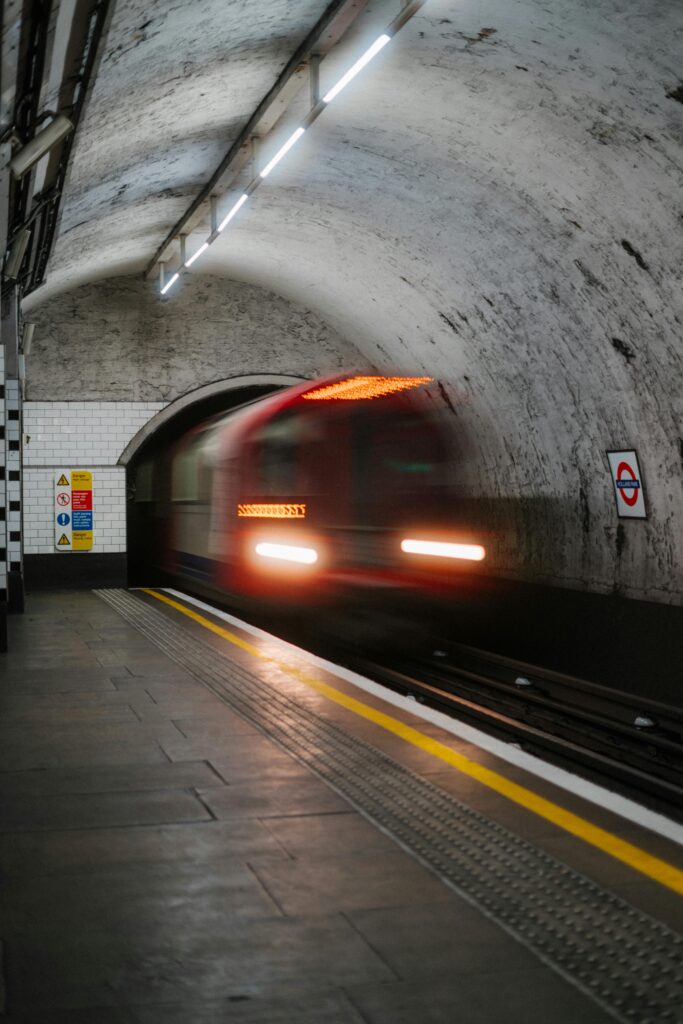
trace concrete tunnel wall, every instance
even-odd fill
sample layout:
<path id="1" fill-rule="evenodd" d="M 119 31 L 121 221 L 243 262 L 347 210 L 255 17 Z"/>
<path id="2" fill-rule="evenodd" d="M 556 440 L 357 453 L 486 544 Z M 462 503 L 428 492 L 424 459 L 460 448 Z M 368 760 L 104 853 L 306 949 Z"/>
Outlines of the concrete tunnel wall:
<path id="1" fill-rule="evenodd" d="M 36 345 L 29 362 L 26 410 L 26 554 L 53 553 L 52 476 L 55 466 L 97 466 L 99 501 L 96 552 L 125 552 L 125 471 L 116 463 L 131 438 L 169 402 L 209 382 L 268 371 L 308 376 L 362 363 L 365 357 L 316 315 L 259 288 L 220 279 L 198 278 L 175 303 L 162 303 L 140 279 L 124 278 L 85 287 L 51 300 L 36 312 Z M 564 490 L 548 491 L 515 478 L 514 460 L 501 472 L 497 462 L 492 470 L 483 457 L 482 428 L 494 436 L 498 422 L 481 407 L 465 381 L 442 385 L 465 458 L 463 500 L 474 521 L 494 534 L 487 571 L 503 576 L 612 593 L 618 587 L 636 597 L 660 598 L 665 591 L 655 569 L 677 569 L 662 559 L 650 566 L 648 544 L 653 543 L 653 520 L 624 522 L 619 533 L 607 467 L 601 465 L 593 490 L 604 494 L 602 516 L 587 510 L 581 467 L 569 465 Z M 655 584 L 641 588 L 622 585 L 625 575 L 636 570 Z M 520 439 L 501 437 L 498 442 L 511 453 Z"/>
<path id="2" fill-rule="evenodd" d="M 351 340 L 369 366 L 425 371 L 439 378 L 467 449 L 465 492 L 475 514 L 499 533 L 492 565 L 502 575 L 676 604 L 683 590 L 683 491 L 681 225 L 683 115 L 680 56 L 683 46 L 683 6 L 676 0 L 643 6 L 641 0 L 480 0 L 430 0 L 359 81 L 339 98 L 278 169 L 269 186 L 164 304 L 147 295 L 149 337 L 127 315 L 127 284 L 90 285 L 57 298 L 60 290 L 104 273 L 103 258 L 139 271 L 151 248 L 134 227 L 163 201 L 182 207 L 197 186 L 197 166 L 178 158 L 169 166 L 174 192 L 110 203 L 102 217 L 102 196 L 82 175 L 88 159 L 111 144 L 103 118 L 86 119 L 75 154 L 83 156 L 66 203 L 45 301 L 33 296 L 31 317 L 43 321 L 62 353 L 37 347 L 29 373 L 29 399 L 58 379 L 75 394 L 82 378 L 92 394 L 166 402 L 198 372 L 193 345 L 204 345 L 202 322 L 221 305 L 205 274 L 225 277 L 232 296 L 253 285 L 309 311 L 326 330 L 334 365 L 345 364 Z M 604 449 L 638 448 L 649 511 L 647 521 L 618 521 Z M 323 367 L 297 346 L 297 329 L 250 351 L 258 370 L 276 371 L 275 351 L 283 371 L 312 373 Z M 72 344 L 82 363 L 68 372 L 57 364 Z M 125 324 L 117 339 L 106 329 L 102 347 L 95 327 L 120 320 Z M 164 49 L 182 58 L 182 39 L 168 38 Z M 97 102 L 106 101 L 108 66 L 104 63 Z M 156 47 L 172 23 L 154 23 Z M 116 65 L 120 77 L 128 57 L 125 48 Z M 144 59 L 145 40 L 139 41 L 135 60 Z M 146 125 L 139 111 L 125 122 Z M 183 80 L 173 84 L 182 102 Z"/>
<path id="3" fill-rule="evenodd" d="M 38 583 L 41 572 L 51 578 L 69 555 L 55 553 L 53 494 L 55 469 L 73 468 L 94 470 L 94 559 L 74 555 L 89 580 L 110 565 L 106 578 L 125 579 L 126 523 L 126 469 L 118 461 L 129 444 L 160 411 L 184 396 L 221 381 L 228 392 L 232 381 L 258 383 L 265 370 L 288 379 L 328 373 L 359 362 L 360 354 L 310 311 L 260 289 L 219 279 L 204 279 L 178 306 L 159 302 L 148 282 L 129 277 L 87 286 L 53 299 L 34 312 L 35 342 L 28 361 L 24 416 L 24 540 L 29 582 Z M 46 555 L 57 560 L 55 565 L 44 563 Z"/>

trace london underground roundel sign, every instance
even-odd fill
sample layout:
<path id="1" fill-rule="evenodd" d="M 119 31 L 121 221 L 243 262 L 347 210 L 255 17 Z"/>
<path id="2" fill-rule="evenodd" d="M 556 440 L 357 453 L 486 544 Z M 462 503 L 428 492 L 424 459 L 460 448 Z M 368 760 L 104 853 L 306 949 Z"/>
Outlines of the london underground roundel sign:
<path id="1" fill-rule="evenodd" d="M 646 518 L 646 512 L 643 482 L 635 450 L 626 450 L 622 451 L 608 451 L 607 453 L 615 491 L 615 498 L 619 517 Z"/>

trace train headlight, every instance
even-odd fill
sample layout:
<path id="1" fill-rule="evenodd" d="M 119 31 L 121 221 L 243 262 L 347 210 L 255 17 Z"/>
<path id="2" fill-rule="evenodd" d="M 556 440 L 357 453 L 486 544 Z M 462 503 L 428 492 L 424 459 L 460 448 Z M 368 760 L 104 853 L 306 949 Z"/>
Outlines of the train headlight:
<path id="1" fill-rule="evenodd" d="M 270 542 L 258 542 L 254 549 L 256 554 L 262 558 L 278 560 L 286 562 L 311 565 L 318 561 L 318 551 L 312 547 Z"/>
<path id="2" fill-rule="evenodd" d="M 484 559 L 486 552 L 482 545 L 445 542 L 410 538 L 406 538 L 401 541 L 401 550 L 405 553 L 475 561 L 480 561 Z"/>

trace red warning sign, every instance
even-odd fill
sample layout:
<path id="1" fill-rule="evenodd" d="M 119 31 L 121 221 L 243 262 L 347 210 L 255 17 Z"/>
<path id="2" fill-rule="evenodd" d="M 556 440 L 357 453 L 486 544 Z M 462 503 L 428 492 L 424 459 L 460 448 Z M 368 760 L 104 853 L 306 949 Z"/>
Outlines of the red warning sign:
<path id="1" fill-rule="evenodd" d="M 92 510 L 92 490 L 72 490 L 72 507 L 74 511 L 81 511 Z"/>
<path id="2" fill-rule="evenodd" d="M 645 504 L 643 483 L 635 449 L 625 451 L 608 451 L 607 455 L 610 466 L 615 492 L 618 517 L 646 518 L 647 514 Z"/>

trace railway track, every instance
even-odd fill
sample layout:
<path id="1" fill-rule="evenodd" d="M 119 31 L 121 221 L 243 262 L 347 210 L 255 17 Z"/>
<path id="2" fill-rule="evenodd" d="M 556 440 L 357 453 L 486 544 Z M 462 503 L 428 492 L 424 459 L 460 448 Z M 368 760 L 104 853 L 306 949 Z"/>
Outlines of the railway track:
<path id="1" fill-rule="evenodd" d="M 403 653 L 392 660 L 387 654 L 369 656 L 361 647 L 342 640 L 350 631 L 338 627 L 327 633 L 302 631 L 291 623 L 255 616 L 263 628 L 370 678 L 387 687 L 447 713 L 556 764 L 592 779 L 629 797 L 639 796 L 683 825 L 683 709 L 458 642 L 441 643 L 432 635 L 431 642 L 441 644 L 428 656 Z M 241 617 L 243 610 L 232 608 L 233 613 Z"/>
<path id="2" fill-rule="evenodd" d="M 683 710 L 461 644 L 450 644 L 427 658 L 416 658 L 398 665 L 382 664 L 355 656 L 343 658 L 348 666 L 397 691 L 452 714 L 507 741 L 562 765 L 618 784 L 628 795 L 639 792 L 682 821 L 683 815 Z"/>

